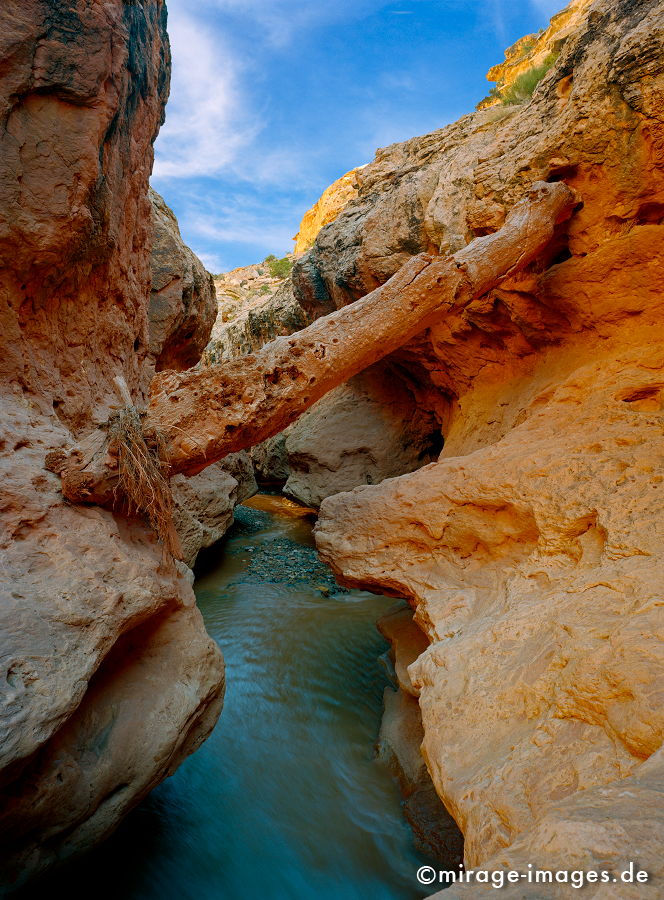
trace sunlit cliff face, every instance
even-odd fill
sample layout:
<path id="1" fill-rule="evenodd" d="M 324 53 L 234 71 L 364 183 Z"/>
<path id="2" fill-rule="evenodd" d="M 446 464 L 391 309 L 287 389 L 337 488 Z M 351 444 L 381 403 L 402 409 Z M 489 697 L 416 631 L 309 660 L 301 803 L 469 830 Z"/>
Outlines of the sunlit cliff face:
<path id="1" fill-rule="evenodd" d="M 563 869 L 572 857 L 588 869 L 607 858 L 624 867 L 635 839 L 655 872 L 659 865 L 662 718 L 655 700 L 664 679 L 664 659 L 654 636 L 661 631 L 660 599 L 664 588 L 657 544 L 661 541 L 662 387 L 664 383 L 662 221 L 664 208 L 661 39 L 664 13 L 660 3 L 635 3 L 592 3 L 529 101 L 480 111 L 448 128 L 382 151 L 363 172 L 360 199 L 321 234 L 309 257 L 296 271 L 295 284 L 325 286 L 328 301 L 342 304 L 393 273 L 415 248 L 449 252 L 476 234 L 498 229 L 511 202 L 535 176 L 572 185 L 583 204 L 535 265 L 463 310 L 454 309 L 398 355 L 400 364 L 426 371 L 432 385 L 452 400 L 441 461 L 418 472 L 328 499 L 322 504 L 317 546 L 345 583 L 407 595 L 433 645 L 409 670 L 418 688 L 425 729 L 424 752 L 439 792 L 465 832 L 467 862 L 523 866 L 537 859 Z"/>

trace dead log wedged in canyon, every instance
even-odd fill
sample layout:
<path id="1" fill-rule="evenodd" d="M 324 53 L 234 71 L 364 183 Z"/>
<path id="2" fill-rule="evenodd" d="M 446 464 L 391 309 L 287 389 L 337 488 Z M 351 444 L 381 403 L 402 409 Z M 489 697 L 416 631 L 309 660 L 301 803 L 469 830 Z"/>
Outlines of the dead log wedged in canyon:
<path id="1" fill-rule="evenodd" d="M 256 444 L 281 431 L 330 390 L 399 348 L 454 308 L 461 308 L 495 287 L 502 278 L 527 266 L 541 253 L 553 236 L 555 225 L 570 217 L 577 198 L 564 183 L 536 183 L 524 199 L 516 205 L 498 232 L 477 238 L 454 256 L 438 257 L 422 254 L 413 258 L 383 285 L 356 302 L 316 321 L 302 331 L 272 341 L 255 354 L 207 368 L 180 373 L 168 372 L 154 377 L 151 402 L 143 417 L 144 435 L 163 435 L 162 454 L 171 474 L 195 474 L 230 453 Z M 113 502 L 117 484 L 117 461 L 103 428 L 59 463 L 63 492 L 69 500 L 105 505 Z"/>

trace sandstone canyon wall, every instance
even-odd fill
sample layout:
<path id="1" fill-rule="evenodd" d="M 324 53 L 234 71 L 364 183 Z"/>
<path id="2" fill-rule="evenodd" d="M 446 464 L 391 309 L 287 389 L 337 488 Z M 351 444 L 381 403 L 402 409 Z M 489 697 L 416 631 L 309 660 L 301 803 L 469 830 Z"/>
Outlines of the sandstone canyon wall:
<path id="1" fill-rule="evenodd" d="M 360 166 L 344 174 L 325 190 L 313 207 L 305 213 L 295 239 L 295 253 L 300 254 L 310 249 L 321 229 L 327 224 L 333 222 L 348 204 L 357 197 L 363 167 Z"/>
<path id="2" fill-rule="evenodd" d="M 317 535 L 319 549 L 343 583 L 407 597 L 431 645 L 409 669 L 423 713 L 425 757 L 438 791 L 464 832 L 468 865 L 622 869 L 631 858 L 651 873 L 651 885 L 588 886 L 589 896 L 661 897 L 664 769 L 662 721 L 664 572 L 661 561 L 664 386 L 664 118 L 664 8 L 658 0 L 578 1 L 576 27 L 561 43 L 559 57 L 527 103 L 483 109 L 438 132 L 381 150 L 363 171 L 359 197 L 324 231 L 293 273 L 300 303 L 323 310 L 344 305 L 384 282 L 415 253 L 452 251 L 501 226 L 506 211 L 535 179 L 564 180 L 577 191 L 583 204 L 536 263 L 464 310 L 454 310 L 396 355 L 443 403 L 445 447 L 439 462 L 398 478 L 337 495 L 323 502 Z M 506 896 L 537 897 L 539 888 L 520 885 L 504 890 Z M 476 884 L 441 896 L 474 895 L 482 890 Z M 550 895 L 570 896 L 563 884 Z"/>
<path id="3" fill-rule="evenodd" d="M 189 571 L 166 560 L 152 532 L 143 523 L 94 507 L 72 506 L 63 500 L 58 476 L 45 469 L 45 455 L 83 437 L 120 404 L 113 378 L 123 375 L 138 406 L 144 401 L 153 369 L 147 315 L 150 295 L 152 226 L 147 182 L 152 162 L 152 144 L 160 124 L 168 89 L 170 61 L 163 0 L 52 3 L 45 0 L 6 0 L 0 14 L 0 213 L 0 317 L 3 345 L 0 362 L 3 421 L 0 492 L 2 514 L 0 630 L 4 688 L 0 702 L 0 880 L 5 888 L 107 835 L 119 819 L 206 737 L 218 716 L 223 688 L 223 664 L 217 647 L 207 636 L 191 590 Z"/>
<path id="4" fill-rule="evenodd" d="M 151 291 L 148 311 L 149 351 L 157 371 L 168 369 L 182 370 L 197 364 L 209 341 L 211 332 L 217 317 L 217 298 L 213 279 L 196 256 L 182 241 L 176 217 L 161 196 L 151 189 L 150 200 L 152 205 L 153 237 L 151 256 Z"/>
<path id="5" fill-rule="evenodd" d="M 257 476 L 263 482 L 283 482 L 288 495 L 309 506 L 318 506 L 327 496 L 367 483 L 374 483 L 415 469 L 437 458 L 442 446 L 440 420 L 417 382 L 398 366 L 378 364 L 330 392 L 279 435 L 253 448 L 251 452 Z M 239 269 L 216 278 L 219 314 L 204 354 L 205 365 L 213 365 L 223 360 L 247 356 L 278 336 L 291 334 L 304 327 L 314 318 L 295 298 L 291 278 L 271 279 L 264 263 Z"/>
<path id="6" fill-rule="evenodd" d="M 211 346 L 212 331 L 218 316 L 218 298 L 214 279 L 182 239 L 176 217 L 159 194 L 151 188 L 149 194 L 152 210 L 151 289 L 148 310 L 148 333 L 149 359 L 156 371 L 187 369 L 199 363 L 204 351 Z M 257 488 L 248 452 L 233 454 L 194 477 L 176 476 L 171 481 L 174 503 L 174 523 L 183 551 L 182 559 L 193 568 L 199 551 L 219 541 L 233 522 L 233 511 L 236 505 L 256 492 Z"/>

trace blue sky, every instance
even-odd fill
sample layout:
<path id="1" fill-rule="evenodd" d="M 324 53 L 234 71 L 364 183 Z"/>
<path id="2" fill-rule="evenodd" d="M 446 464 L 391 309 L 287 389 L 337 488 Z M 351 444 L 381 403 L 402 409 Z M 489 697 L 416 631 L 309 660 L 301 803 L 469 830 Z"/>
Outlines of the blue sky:
<path id="1" fill-rule="evenodd" d="M 503 59 L 503 49 L 520 37 L 547 25 L 549 17 L 565 5 L 563 0 L 215 0 L 168 0 L 169 26 L 173 51 L 173 78 L 166 123 L 158 139 L 153 184 L 175 211 L 185 240 L 215 273 L 262 260 L 268 254 L 289 252 L 301 218 L 329 184 L 352 167 L 371 161 L 377 148 L 443 127 L 467 112 L 488 92 L 487 69 Z"/>

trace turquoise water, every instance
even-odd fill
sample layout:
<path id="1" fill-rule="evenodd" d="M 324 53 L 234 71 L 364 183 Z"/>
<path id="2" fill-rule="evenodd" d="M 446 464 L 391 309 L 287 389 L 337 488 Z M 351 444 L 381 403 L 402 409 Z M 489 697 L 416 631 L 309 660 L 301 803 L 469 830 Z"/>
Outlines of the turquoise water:
<path id="1" fill-rule="evenodd" d="M 222 900 L 408 900 L 428 893 L 417 885 L 415 872 L 424 861 L 413 848 L 412 836 L 401 812 L 399 790 L 385 766 L 374 757 L 386 677 L 379 658 L 386 648 L 374 622 L 395 601 L 356 591 L 340 592 L 314 553 L 310 523 L 281 498 L 259 498 L 254 509 L 240 508 L 237 523 L 224 545 L 209 553 L 195 588 L 207 627 L 224 652 L 227 668 L 227 691 L 223 713 L 212 737 L 142 804 L 103 847 L 40 886 L 39 895 L 64 888 L 70 897 L 111 896 L 133 900 Z"/>

